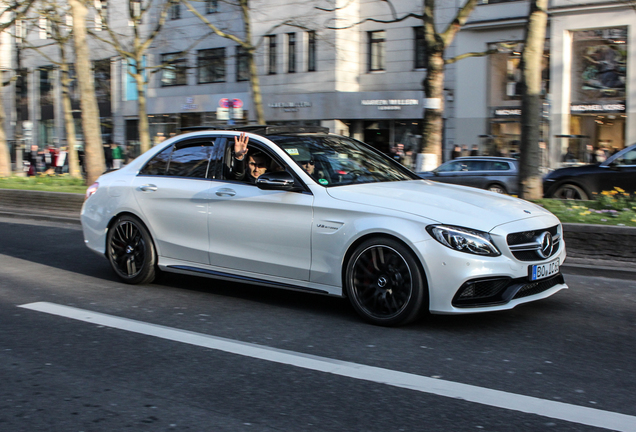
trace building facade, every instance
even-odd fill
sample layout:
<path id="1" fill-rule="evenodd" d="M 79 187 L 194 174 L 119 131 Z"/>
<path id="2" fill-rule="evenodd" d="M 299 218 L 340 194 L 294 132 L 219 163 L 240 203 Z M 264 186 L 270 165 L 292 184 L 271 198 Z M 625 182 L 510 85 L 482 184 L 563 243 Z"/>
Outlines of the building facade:
<path id="1" fill-rule="evenodd" d="M 411 18 L 386 24 L 394 16 L 385 1 L 361 0 L 347 2 L 345 8 L 335 8 L 331 1 L 255 0 L 250 3 L 250 18 L 266 121 L 275 125 L 325 125 L 333 132 L 363 140 L 389 154 L 407 156 L 401 160 L 417 169 L 415 156 L 421 148 L 421 123 L 424 110 L 422 84 L 426 71 L 421 19 Z M 636 64 L 634 27 L 636 20 L 634 5 L 626 1 L 581 0 L 574 7 L 569 0 L 550 0 L 549 23 L 544 60 L 544 101 L 542 113 L 542 167 L 558 167 L 567 153 L 584 162 L 596 148 L 610 153 L 636 141 L 636 105 L 634 83 Z M 253 123 L 256 119 L 244 50 L 234 41 L 216 35 L 181 3 L 170 5 L 165 26 L 142 58 L 148 68 L 147 109 L 151 139 L 155 144 L 187 127 Z M 448 159 L 453 146 L 478 146 L 482 154 L 515 155 L 520 137 L 519 63 L 529 0 L 482 0 L 447 52 L 447 56 L 498 49 L 493 55 L 463 59 L 446 67 L 445 98 L 444 159 Z M 3 89 L 8 137 L 14 143 L 60 146 L 65 143 L 59 67 L 55 63 L 60 55 L 47 21 L 37 18 L 16 25 L 12 35 L 25 35 L 25 42 L 4 32 L 0 41 L 2 69 L 19 79 Z M 98 38 L 108 38 L 105 24 L 95 9 L 105 10 L 106 24 L 122 34 L 132 34 L 126 0 L 96 2 L 87 24 L 97 37 L 90 41 L 103 141 L 125 144 L 131 156 L 139 154 L 138 97 L 133 77 L 128 72 L 136 66 Z M 198 12 L 221 30 L 243 39 L 245 35 L 240 10 L 227 2 L 208 0 L 192 3 Z M 450 22 L 464 1 L 438 2 L 436 14 L 440 31 Z M 421 12 L 421 0 L 392 1 L 397 16 Z M 78 142 L 82 143 L 79 94 L 74 83 L 70 90 Z M 158 20 L 161 1 L 143 17 L 141 31 L 149 33 Z M 123 46 L 133 44 L 130 36 L 120 39 Z"/>
<path id="2" fill-rule="evenodd" d="M 636 64 L 636 6 L 634 2 L 616 1 L 582 1 L 550 0 L 549 17 L 544 56 L 543 77 L 544 100 L 542 112 L 542 166 L 557 167 L 564 163 L 596 161 L 596 154 L 610 154 L 636 142 Z M 521 100 L 517 89 L 520 76 L 518 66 L 524 38 L 524 27 L 530 2 L 524 1 L 484 2 L 475 11 L 458 37 L 457 43 L 463 51 L 481 51 L 494 48 L 500 52 L 489 56 L 463 60 L 457 63 L 454 95 L 458 103 L 454 106 L 452 136 L 458 144 L 478 144 L 484 153 L 513 154 L 517 152 L 520 135 Z"/>

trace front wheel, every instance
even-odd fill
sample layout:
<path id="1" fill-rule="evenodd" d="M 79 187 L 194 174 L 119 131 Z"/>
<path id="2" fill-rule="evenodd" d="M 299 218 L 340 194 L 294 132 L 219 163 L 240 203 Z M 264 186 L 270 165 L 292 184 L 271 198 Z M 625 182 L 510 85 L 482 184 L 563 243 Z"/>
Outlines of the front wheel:
<path id="1" fill-rule="evenodd" d="M 427 292 L 424 276 L 416 259 L 411 251 L 399 242 L 388 238 L 369 239 L 360 244 L 354 251 L 346 266 L 345 281 L 346 292 L 352 305 L 359 315 L 369 322 L 377 325 L 390 326 L 402 325 L 411 322 L 417 318 L 424 304 L 428 304 Z"/>
<path id="2" fill-rule="evenodd" d="M 564 184 L 557 188 L 557 190 L 553 193 L 552 197 L 558 199 L 563 199 L 588 200 L 588 196 L 584 190 L 578 186 L 573 184 Z"/>
<path id="3" fill-rule="evenodd" d="M 131 284 L 144 284 L 152 282 L 155 277 L 156 254 L 151 236 L 141 221 L 132 215 L 124 215 L 118 217 L 109 230 L 107 236 L 107 256 L 116 274 L 125 282 Z"/>

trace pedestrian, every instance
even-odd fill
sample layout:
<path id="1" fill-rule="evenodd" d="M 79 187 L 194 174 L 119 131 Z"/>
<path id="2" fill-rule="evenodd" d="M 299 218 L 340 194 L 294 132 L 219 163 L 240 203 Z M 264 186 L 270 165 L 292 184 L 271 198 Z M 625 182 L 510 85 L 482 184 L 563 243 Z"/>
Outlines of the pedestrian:
<path id="1" fill-rule="evenodd" d="M 479 150 L 477 145 L 473 145 L 472 148 L 471 153 L 470 151 L 470 156 L 479 156 Z"/>
<path id="2" fill-rule="evenodd" d="M 112 143 L 111 146 L 112 161 L 113 169 L 120 169 L 122 165 L 122 151 L 118 143 Z"/>
<path id="3" fill-rule="evenodd" d="M 103 145 L 104 151 L 104 156 L 107 170 L 111 170 L 113 167 L 113 161 L 111 145 L 112 144 L 108 143 Z"/>
<path id="4" fill-rule="evenodd" d="M 467 145 L 463 145 L 462 148 L 461 152 L 461 156 L 465 157 L 470 155 L 470 153 Z"/>
<path id="5" fill-rule="evenodd" d="M 66 147 L 61 147 L 55 162 L 55 170 L 56 174 L 63 174 L 64 170 L 64 167 L 67 163 L 67 154 Z"/>
<path id="6" fill-rule="evenodd" d="M 455 145 L 453 150 L 451 154 L 451 159 L 453 159 L 453 160 L 461 156 L 461 148 L 459 145 Z"/>

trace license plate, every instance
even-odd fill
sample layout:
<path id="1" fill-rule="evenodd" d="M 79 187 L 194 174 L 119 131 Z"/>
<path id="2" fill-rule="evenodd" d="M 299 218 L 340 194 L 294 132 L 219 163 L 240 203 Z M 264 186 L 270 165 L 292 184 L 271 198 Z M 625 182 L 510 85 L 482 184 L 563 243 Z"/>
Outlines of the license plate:
<path id="1" fill-rule="evenodd" d="M 557 259 L 547 263 L 529 266 L 529 278 L 531 281 L 543 279 L 554 275 L 559 273 L 559 259 Z"/>

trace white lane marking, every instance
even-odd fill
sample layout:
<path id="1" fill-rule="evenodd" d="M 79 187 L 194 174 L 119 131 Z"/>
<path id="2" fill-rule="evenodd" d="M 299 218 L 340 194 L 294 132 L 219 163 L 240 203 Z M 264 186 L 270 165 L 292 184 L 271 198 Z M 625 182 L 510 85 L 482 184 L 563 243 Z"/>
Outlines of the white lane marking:
<path id="1" fill-rule="evenodd" d="M 628 415 L 511 393 L 391 370 L 268 347 L 168 327 L 46 302 L 37 302 L 18 306 L 23 308 L 154 337 L 203 347 L 249 357 L 298 367 L 412 390 L 476 403 L 531 414 L 612 430 L 630 432 L 636 431 L 636 417 Z"/>

